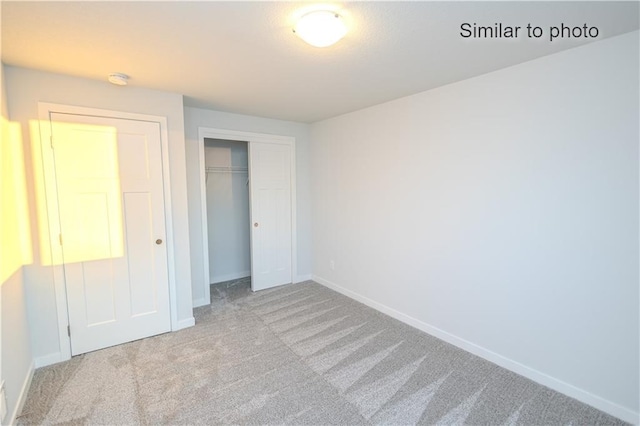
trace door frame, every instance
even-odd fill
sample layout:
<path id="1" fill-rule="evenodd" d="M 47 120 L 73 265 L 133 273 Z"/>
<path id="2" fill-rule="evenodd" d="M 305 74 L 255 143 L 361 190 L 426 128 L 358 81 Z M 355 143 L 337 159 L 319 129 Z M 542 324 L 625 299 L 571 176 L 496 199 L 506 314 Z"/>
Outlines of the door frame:
<path id="1" fill-rule="evenodd" d="M 203 267 L 204 279 L 204 296 L 203 300 L 194 300 L 194 307 L 210 304 L 210 286 L 208 233 L 206 191 L 205 139 L 219 139 L 246 142 L 250 152 L 252 143 L 266 143 L 288 145 L 291 150 L 290 170 L 291 174 L 291 273 L 292 283 L 296 281 L 297 273 L 297 262 L 296 187 L 296 164 L 295 137 L 232 130 L 206 127 L 198 127 L 198 162 L 199 172 L 202 239 Z M 249 180 L 252 167 L 249 163 Z M 249 202 L 251 207 L 251 192 Z"/>
<path id="2" fill-rule="evenodd" d="M 58 237 L 61 233 L 58 205 L 58 198 L 54 156 L 51 147 L 52 130 L 50 124 L 50 113 L 56 113 L 91 116 L 158 123 L 160 127 L 162 162 L 164 206 L 165 219 L 168 279 L 169 289 L 171 331 L 180 329 L 177 316 L 177 308 L 174 242 L 170 179 L 170 174 L 167 117 L 100 109 L 43 102 L 38 102 L 38 108 L 40 140 L 39 149 L 43 168 L 42 173 L 42 181 L 44 197 L 46 204 L 47 222 L 48 232 L 43 229 L 39 231 L 48 233 L 52 264 L 57 313 L 58 331 L 60 346 L 59 360 L 49 360 L 55 362 L 64 361 L 71 358 L 71 340 L 68 332 L 69 320 L 68 307 L 62 248 L 57 242 Z"/>

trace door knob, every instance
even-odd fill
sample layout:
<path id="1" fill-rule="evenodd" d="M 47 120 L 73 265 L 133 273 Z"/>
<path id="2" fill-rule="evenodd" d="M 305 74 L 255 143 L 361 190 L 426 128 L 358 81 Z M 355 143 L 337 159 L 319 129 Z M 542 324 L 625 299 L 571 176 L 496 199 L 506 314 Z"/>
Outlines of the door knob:
<path id="1" fill-rule="evenodd" d="M 157 239 L 156 242 L 157 246 L 158 245 L 162 244 L 162 239 Z"/>
<path id="2" fill-rule="evenodd" d="M 255 226 L 256 228 L 259 226 L 258 222 L 255 222 L 254 224 L 254 228 Z"/>

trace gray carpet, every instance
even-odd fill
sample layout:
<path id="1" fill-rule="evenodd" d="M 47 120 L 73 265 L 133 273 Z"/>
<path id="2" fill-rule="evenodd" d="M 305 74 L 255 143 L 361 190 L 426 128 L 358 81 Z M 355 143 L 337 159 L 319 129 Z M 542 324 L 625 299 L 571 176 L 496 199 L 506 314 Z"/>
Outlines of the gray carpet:
<path id="1" fill-rule="evenodd" d="M 313 282 L 286 286 L 253 294 L 249 291 L 247 279 L 212 286 L 212 305 L 196 309 L 196 326 L 179 332 L 166 334 L 75 357 L 67 362 L 37 370 L 19 424 L 306 424 L 327 425 L 392 424 L 575 425 L 625 424 L 613 417 L 535 383 L 408 326 Z"/>

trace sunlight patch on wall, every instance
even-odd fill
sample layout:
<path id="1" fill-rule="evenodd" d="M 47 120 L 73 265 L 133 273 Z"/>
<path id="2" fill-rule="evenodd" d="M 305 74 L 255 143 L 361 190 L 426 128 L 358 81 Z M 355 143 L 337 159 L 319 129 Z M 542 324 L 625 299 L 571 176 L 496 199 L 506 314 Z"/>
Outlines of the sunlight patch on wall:
<path id="1" fill-rule="evenodd" d="M 19 268 L 32 262 L 32 256 L 31 237 L 29 223 L 29 212 L 27 198 L 23 150 L 20 124 L 8 121 L 5 117 L 0 117 L 1 146 L 0 151 L 0 170 L 2 195 L 1 196 L 0 221 L 1 230 L 0 263 L 0 283 L 3 283 L 16 272 Z"/>
<path id="2" fill-rule="evenodd" d="M 119 169 L 117 132 L 115 128 L 78 123 L 40 122 L 31 122 L 38 219 L 40 226 L 40 242 L 42 265 L 54 265 L 120 257 L 124 255 L 124 234 Z M 62 257 L 56 246 L 62 241 Z"/>

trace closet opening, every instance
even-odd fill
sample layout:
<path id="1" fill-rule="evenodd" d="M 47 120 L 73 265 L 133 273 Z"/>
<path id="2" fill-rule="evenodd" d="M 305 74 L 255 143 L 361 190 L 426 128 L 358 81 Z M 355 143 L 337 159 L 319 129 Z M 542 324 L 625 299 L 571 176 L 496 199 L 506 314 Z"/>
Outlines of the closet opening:
<path id="1" fill-rule="evenodd" d="M 249 171 L 248 162 L 248 142 L 209 138 L 204 138 L 205 185 L 206 191 L 206 212 L 210 293 L 212 303 L 217 299 L 226 299 L 230 293 L 251 291 L 251 265 Z"/>
<path id="2" fill-rule="evenodd" d="M 203 297 L 195 300 L 193 305 L 202 306 L 227 296 L 233 296 L 240 288 L 254 292 L 295 282 L 296 276 L 296 226 L 295 137 L 221 129 L 198 127 L 201 214 L 202 220 L 202 263 L 204 280 L 195 282 L 197 295 L 202 284 Z M 212 286 L 223 286 L 234 291 L 211 294 Z"/>

